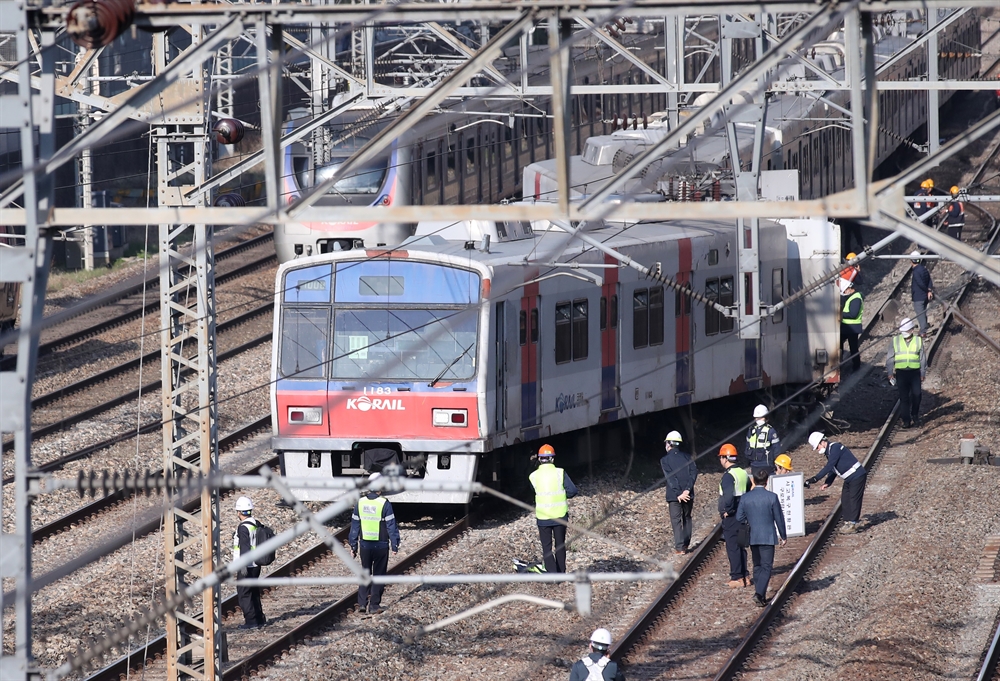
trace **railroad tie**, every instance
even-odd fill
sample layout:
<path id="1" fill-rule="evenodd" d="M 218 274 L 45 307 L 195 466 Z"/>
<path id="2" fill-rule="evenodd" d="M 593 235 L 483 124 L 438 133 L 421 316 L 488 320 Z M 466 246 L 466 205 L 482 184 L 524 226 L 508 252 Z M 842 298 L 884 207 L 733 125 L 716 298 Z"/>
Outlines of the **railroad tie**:
<path id="1" fill-rule="evenodd" d="M 978 581 L 984 583 L 988 583 L 1000 581 L 1000 535 L 992 535 L 986 537 L 985 545 L 983 551 L 979 564 L 974 574 L 974 578 Z"/>

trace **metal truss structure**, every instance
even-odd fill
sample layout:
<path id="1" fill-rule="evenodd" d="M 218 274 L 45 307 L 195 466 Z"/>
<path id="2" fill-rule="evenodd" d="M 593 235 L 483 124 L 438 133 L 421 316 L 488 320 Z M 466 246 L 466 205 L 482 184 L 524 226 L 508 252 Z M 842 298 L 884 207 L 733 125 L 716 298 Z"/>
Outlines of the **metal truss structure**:
<path id="1" fill-rule="evenodd" d="M 1000 284 L 1000 272 L 988 257 L 906 216 L 904 185 L 1000 126 L 1000 110 L 939 147 L 939 92 L 997 88 L 981 80 L 942 80 L 933 57 L 926 72 L 908 81 L 881 77 L 916 49 L 938 54 L 942 33 L 974 8 L 965 0 L 849 0 L 842 2 L 691 0 L 584 0 L 571 6 L 553 0 L 369 3 L 248 4 L 243 2 L 138 4 L 131 22 L 150 35 L 149 73 L 106 75 L 97 66 L 106 46 L 73 47 L 66 30 L 70 6 L 0 0 L 0 81 L 7 81 L 0 104 L 0 127 L 17 131 L 22 164 L 15 176 L 0 176 L 0 223 L 24 227 L 17 246 L 0 249 L 0 280 L 21 283 L 22 299 L 16 370 L 0 374 L 0 431 L 15 434 L 15 527 L 2 535 L 0 575 L 13 581 L 14 634 L 0 661 L 0 678 L 37 679 L 31 648 L 31 500 L 41 489 L 31 464 L 30 397 L 53 233 L 103 224 L 159 225 L 164 467 L 172 500 L 189 493 L 177 482 L 193 473 L 210 480 L 217 474 L 213 226 L 322 221 L 325 213 L 313 204 L 329 187 L 431 115 L 492 100 L 550 101 L 558 183 L 558 200 L 535 204 L 338 207 L 343 220 L 549 220 L 584 238 L 588 220 L 728 219 L 741 221 L 740 270 L 755 276 L 757 222 L 765 218 L 840 217 L 870 220 Z M 215 679 L 220 674 L 218 586 L 252 558 L 227 565 L 220 556 L 217 487 L 203 486 L 200 511 L 189 514 L 168 503 L 164 531 L 170 678 Z M 796 93 L 829 103 L 850 130 L 854 186 L 838 193 L 800 201 L 758 201 L 762 133 L 769 94 Z M 570 98 L 578 94 L 665 94 L 670 133 L 628 162 L 610 183 L 581 201 L 570 201 Z M 737 201 L 632 203 L 620 188 L 664 153 L 715 120 L 726 126 Z M 90 152 L 113 140 L 150 133 L 157 167 L 155 208 L 93 208 L 86 187 Z M 323 126 L 353 107 L 364 107 L 389 122 L 331 176 L 290 205 L 281 196 L 282 148 L 305 141 L 320 164 L 331 142 Z M 871 183 L 880 91 L 924 91 L 928 104 L 928 157 L 889 182 Z M 260 149 L 213 175 L 213 117 L 238 117 L 240 89 L 258 92 Z M 262 206 L 215 206 L 211 199 L 229 179 L 261 167 L 265 181 Z M 875 39 L 916 15 L 927 30 L 889 60 L 876 68 Z M 67 163 L 80 163 L 81 193 L 76 207 L 56 206 L 53 173 Z M 838 30 L 844 33 L 844 70 L 833 76 L 817 58 L 814 47 Z M 55 138 L 56 102 L 73 106 L 82 131 L 59 149 Z M 739 308 L 740 328 L 750 337 L 761 313 L 759 277 L 753 276 L 753 291 Z M 293 99 L 306 105 L 313 120 L 282 137 L 283 103 Z M 274 539 L 286 542 L 341 511 L 348 498 Z M 754 126 L 752 152 L 740 154 L 737 124 Z M 631 75 L 626 82 L 607 83 L 607 63 Z M 94 85 L 116 78 L 123 91 L 113 95 Z M 847 107 L 829 101 L 832 92 L 848 93 Z"/>

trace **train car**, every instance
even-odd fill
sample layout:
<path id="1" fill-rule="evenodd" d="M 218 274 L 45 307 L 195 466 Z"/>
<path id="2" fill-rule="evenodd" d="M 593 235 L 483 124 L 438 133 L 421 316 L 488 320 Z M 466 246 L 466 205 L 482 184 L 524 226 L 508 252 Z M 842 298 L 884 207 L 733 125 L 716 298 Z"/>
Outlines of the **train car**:
<path id="1" fill-rule="evenodd" d="M 833 287 L 823 287 L 797 305 L 760 320 L 759 338 L 739 327 L 732 318 L 619 264 L 611 255 L 569 239 L 564 232 L 535 233 L 528 225 L 474 226 L 492 240 L 446 239 L 447 233 L 433 225 L 395 249 L 341 251 L 297 259 L 280 266 L 276 281 L 271 400 L 274 448 L 279 454 L 283 473 L 293 477 L 320 477 L 353 485 L 350 478 L 396 462 L 406 464 L 408 475 L 430 481 L 482 481 L 500 486 L 518 479 L 527 458 L 516 446 L 594 426 L 613 428 L 626 418 L 768 387 L 819 382 L 839 357 L 838 304 Z M 724 221 L 620 225 L 611 223 L 588 233 L 616 253 L 646 264 L 658 263 L 666 276 L 729 307 L 742 304 L 735 224 Z M 839 234 L 835 224 L 761 222 L 759 275 L 771 283 L 763 303 L 772 303 L 838 265 Z M 409 503 L 466 503 L 468 492 L 401 493 L 394 501 Z M 331 500 L 336 489 L 297 489 L 302 499 Z M 565 267 L 550 264 L 548 253 L 560 252 Z"/>
<path id="2" fill-rule="evenodd" d="M 20 301 L 20 284 L 16 282 L 0 282 L 0 339 L 6 336 L 14 329 L 18 313 Z M 0 225 L 0 248 L 7 248 L 23 243 L 23 238 L 17 239 L 11 236 L 3 236 L 15 234 L 14 227 Z M 0 343 L 0 358 L 4 353 L 5 341 Z"/>

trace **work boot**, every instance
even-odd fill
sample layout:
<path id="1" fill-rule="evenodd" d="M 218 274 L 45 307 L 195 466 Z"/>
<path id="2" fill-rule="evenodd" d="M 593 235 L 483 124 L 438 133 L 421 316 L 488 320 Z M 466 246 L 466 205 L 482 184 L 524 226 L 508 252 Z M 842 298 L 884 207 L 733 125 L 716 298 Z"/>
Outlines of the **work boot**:
<path id="1" fill-rule="evenodd" d="M 731 588 L 742 588 L 745 584 L 745 579 L 737 579 L 735 580 L 730 580 L 727 585 Z"/>
<path id="2" fill-rule="evenodd" d="M 857 522 L 845 522 L 841 529 L 841 533 L 846 534 L 852 534 L 857 532 Z"/>
<path id="3" fill-rule="evenodd" d="M 753 599 L 754 603 L 759 607 L 766 607 L 768 603 L 767 599 L 755 593 Z"/>

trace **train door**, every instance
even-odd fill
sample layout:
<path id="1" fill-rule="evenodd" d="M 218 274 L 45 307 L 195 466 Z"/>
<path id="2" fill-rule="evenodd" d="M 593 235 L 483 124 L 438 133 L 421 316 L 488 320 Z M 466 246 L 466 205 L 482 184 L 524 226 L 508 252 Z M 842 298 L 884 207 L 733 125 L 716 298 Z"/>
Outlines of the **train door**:
<path id="1" fill-rule="evenodd" d="M 541 402 L 540 359 L 540 298 L 538 294 L 539 286 L 537 282 L 525 286 L 519 316 L 519 342 L 521 353 L 521 427 L 524 441 L 537 439 L 540 422 L 539 417 L 539 406 Z"/>
<path id="2" fill-rule="evenodd" d="M 599 311 L 600 316 L 599 325 L 601 337 L 601 365 L 602 369 L 601 386 L 601 422 L 611 421 L 618 418 L 620 405 L 620 370 L 619 353 L 620 339 L 618 335 L 620 326 L 618 322 L 619 310 L 618 268 L 605 268 Z M 617 264 L 617 260 L 606 254 L 605 263 L 610 265 Z"/>
<path id="3" fill-rule="evenodd" d="M 507 426 L 507 338 L 505 301 L 498 301 L 495 306 L 495 351 L 494 355 L 496 363 L 495 372 L 495 398 L 494 421 L 495 433 L 499 435 L 505 431 Z"/>
<path id="4" fill-rule="evenodd" d="M 685 295 L 678 291 L 675 295 L 675 349 L 676 355 L 675 374 L 675 405 L 680 406 L 692 403 L 695 388 L 694 371 L 694 363 L 691 354 L 693 343 L 692 305 L 690 296 Z M 679 268 L 675 280 L 681 285 L 690 289 L 693 275 L 692 266 L 692 244 L 690 239 L 679 239 L 678 244 Z"/>

